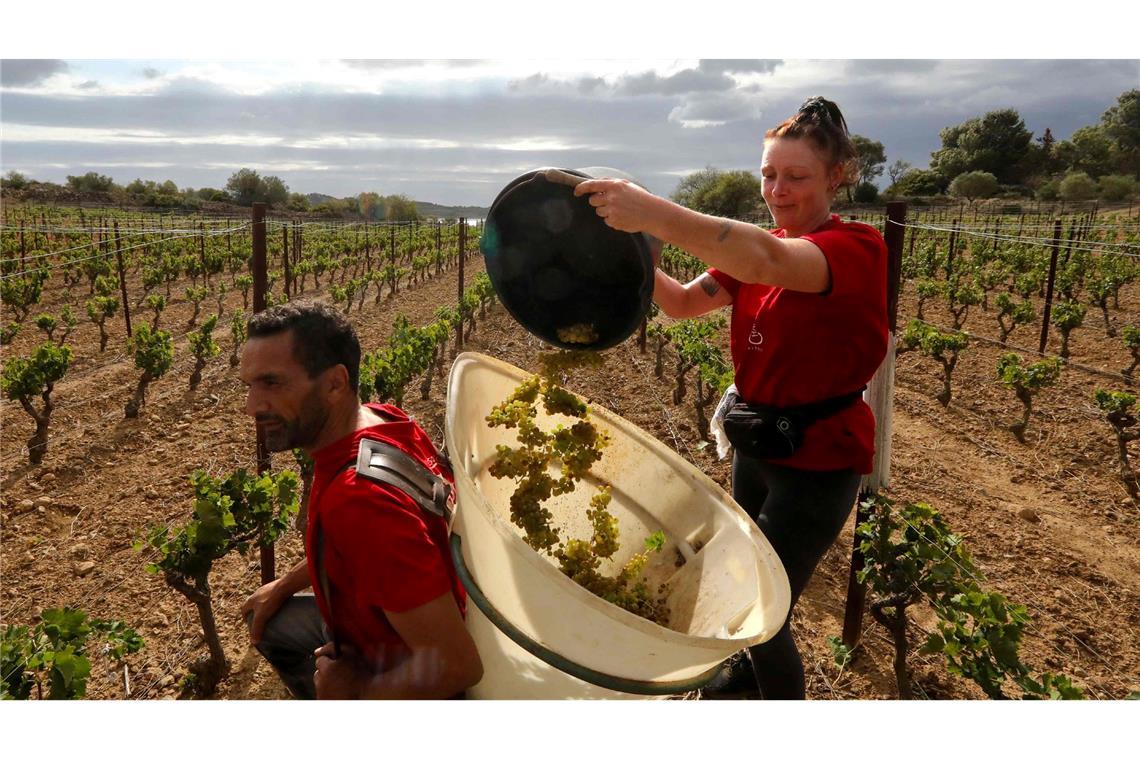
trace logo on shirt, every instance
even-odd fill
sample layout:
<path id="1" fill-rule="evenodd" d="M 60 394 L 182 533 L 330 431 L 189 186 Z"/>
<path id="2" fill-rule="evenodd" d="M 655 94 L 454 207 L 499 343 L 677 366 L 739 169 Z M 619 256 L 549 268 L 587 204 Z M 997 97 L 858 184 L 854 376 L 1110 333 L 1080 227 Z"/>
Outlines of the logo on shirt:
<path id="1" fill-rule="evenodd" d="M 757 328 L 755 322 L 750 330 L 748 338 L 749 350 L 763 350 L 759 347 L 763 344 L 764 338 L 762 334 Z"/>

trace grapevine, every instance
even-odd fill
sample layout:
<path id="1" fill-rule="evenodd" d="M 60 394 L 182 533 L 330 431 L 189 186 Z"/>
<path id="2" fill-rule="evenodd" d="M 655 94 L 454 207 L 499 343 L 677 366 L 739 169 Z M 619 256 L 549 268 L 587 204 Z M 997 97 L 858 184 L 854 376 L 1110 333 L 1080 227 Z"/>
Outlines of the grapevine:
<path id="1" fill-rule="evenodd" d="M 47 699 L 77 699 L 85 696 L 87 681 L 93 667 L 86 653 L 92 636 L 96 635 L 104 640 L 103 652 L 111 661 L 120 661 L 124 656 L 140 651 L 144 642 L 135 631 L 119 621 L 90 619 L 81 611 L 65 607 L 44 610 L 35 626 L 6 625 L 0 636 L 0 700 L 28 700 L 33 691 L 42 699 L 45 680 L 48 687 Z"/>
<path id="2" fill-rule="evenodd" d="M 867 585 L 874 598 L 869 606 L 873 618 L 889 630 L 895 646 L 894 668 L 900 699 L 911 698 L 910 677 L 906 661 L 909 650 L 907 608 L 920 601 L 928 601 L 938 618 L 937 628 L 919 650 L 922 654 L 943 653 L 949 672 L 973 680 L 992 699 L 1007 699 L 1002 687 L 1008 679 L 1018 686 L 1026 699 L 1083 699 L 1083 694 L 1067 677 L 1046 673 L 1035 679 L 1018 654 L 1022 633 L 1029 620 L 1025 607 L 1008 602 L 1002 595 L 985 591 L 980 584 L 985 580 L 959 536 L 950 531 L 941 515 L 927 504 L 917 503 L 896 507 L 892 501 L 880 495 L 863 504 L 871 517 L 857 526 L 856 536 L 866 563 L 856 578 Z"/>
<path id="3" fill-rule="evenodd" d="M 212 608 L 209 575 L 215 561 L 235 551 L 245 555 L 254 547 L 270 547 L 288 527 L 297 507 L 297 475 L 290 471 L 254 477 L 240 468 L 223 480 L 214 479 L 199 469 L 190 476 L 195 498 L 193 515 L 188 523 L 174 530 L 166 525 L 153 526 L 147 531 L 145 539 L 135 542 L 136 551 L 147 545 L 158 552 L 159 559 L 146 567 L 150 573 L 162 572 L 165 582 L 192 602 L 197 609 L 210 656 L 192 668 L 194 688 L 201 694 L 209 694 L 230 668 L 219 638 Z"/>
<path id="4" fill-rule="evenodd" d="M 28 359 L 16 358 L 5 364 L 0 386 L 7 397 L 18 401 L 35 423 L 35 431 L 28 441 L 29 460 L 32 465 L 40 464 L 47 450 L 50 419 L 53 409 L 51 397 L 55 385 L 65 374 L 72 360 L 71 348 L 48 341 L 39 346 Z M 38 395 L 42 399 L 42 407 L 37 410 L 31 401 Z"/>

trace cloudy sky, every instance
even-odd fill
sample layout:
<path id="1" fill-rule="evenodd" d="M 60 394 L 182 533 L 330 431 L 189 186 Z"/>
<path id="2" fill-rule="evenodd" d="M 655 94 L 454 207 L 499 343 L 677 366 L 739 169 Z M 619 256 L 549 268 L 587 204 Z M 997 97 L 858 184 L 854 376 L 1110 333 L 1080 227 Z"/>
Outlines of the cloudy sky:
<path id="1" fill-rule="evenodd" d="M 1036 136 L 1049 127 L 1058 139 L 1097 121 L 1123 91 L 1140 86 L 1140 59 L 1097 60 L 859 59 L 556 58 L 371 60 L 331 57 L 282 60 L 268 56 L 248 61 L 135 57 L 118 59 L 67 58 L 5 59 L 0 66 L 0 165 L 38 179 L 62 182 L 67 175 L 96 171 L 124 184 L 135 178 L 173 180 L 183 187 L 220 187 L 241 166 L 281 177 L 292 190 L 344 196 L 366 191 L 401 193 L 436 203 L 487 205 L 512 177 L 540 166 L 613 166 L 635 175 L 656 193 L 669 194 L 681 176 L 708 165 L 726 169 L 758 169 L 763 131 L 792 113 L 803 99 L 819 93 L 840 103 L 852 131 L 884 143 L 888 158 L 926 167 L 942 128 L 995 109 L 1015 107 Z"/>

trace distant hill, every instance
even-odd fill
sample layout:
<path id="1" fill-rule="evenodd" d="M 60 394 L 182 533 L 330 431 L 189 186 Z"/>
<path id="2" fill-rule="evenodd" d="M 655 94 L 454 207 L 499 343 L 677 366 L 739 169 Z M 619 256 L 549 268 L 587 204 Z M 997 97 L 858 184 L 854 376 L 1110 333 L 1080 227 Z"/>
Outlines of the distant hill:
<path id="1" fill-rule="evenodd" d="M 424 217 L 433 218 L 465 218 L 478 219 L 485 218 L 489 209 L 484 207 L 464 206 L 447 206 L 429 202 L 415 201 L 418 212 Z M 332 196 L 318 193 L 311 193 L 306 196 L 311 206 L 315 206 L 332 201 L 340 200 Z"/>
<path id="2" fill-rule="evenodd" d="M 485 218 L 489 210 L 485 207 L 461 206 L 445 206 L 428 202 L 415 201 L 417 209 L 422 216 L 441 218 L 459 218 L 478 219 Z"/>

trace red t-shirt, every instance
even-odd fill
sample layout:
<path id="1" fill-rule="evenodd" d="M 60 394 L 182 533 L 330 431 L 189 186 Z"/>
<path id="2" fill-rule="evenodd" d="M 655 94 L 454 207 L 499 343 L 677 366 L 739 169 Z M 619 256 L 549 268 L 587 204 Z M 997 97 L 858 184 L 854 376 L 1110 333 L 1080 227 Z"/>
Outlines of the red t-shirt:
<path id="1" fill-rule="evenodd" d="M 386 670 L 410 651 L 386 618 L 385 611 L 397 613 L 414 609 L 451 590 L 461 613 L 465 613 L 465 593 L 451 560 L 445 519 L 424 511 L 412 498 L 399 489 L 356 475 L 355 464 L 362 437 L 393 444 L 451 482 L 451 475 L 440 467 L 438 452 L 425 432 L 394 405 L 368 404 L 369 408 L 389 421 L 351 434 L 315 452 L 306 537 L 306 548 L 312 589 L 326 624 L 340 642 L 354 646 L 380 671 Z M 324 564 L 330 588 L 332 615 L 319 581 L 316 565 L 316 533 L 318 522 L 324 539 Z"/>
<path id="2" fill-rule="evenodd" d="M 888 332 L 886 305 L 887 250 L 878 230 L 862 223 L 844 222 L 836 215 L 814 232 L 800 236 L 818 246 L 829 263 L 831 282 L 829 292 L 813 294 L 760 284 L 745 284 L 713 268 L 708 271 L 733 297 L 730 339 L 737 390 L 745 402 L 782 407 L 807 404 L 853 391 L 868 383 L 885 356 Z M 808 470 L 854 469 L 857 473 L 870 473 L 873 466 L 875 419 L 869 406 L 861 399 L 841 411 L 806 428 L 803 445 L 791 456 L 771 462 Z M 783 228 L 772 233 L 784 238 Z"/>

